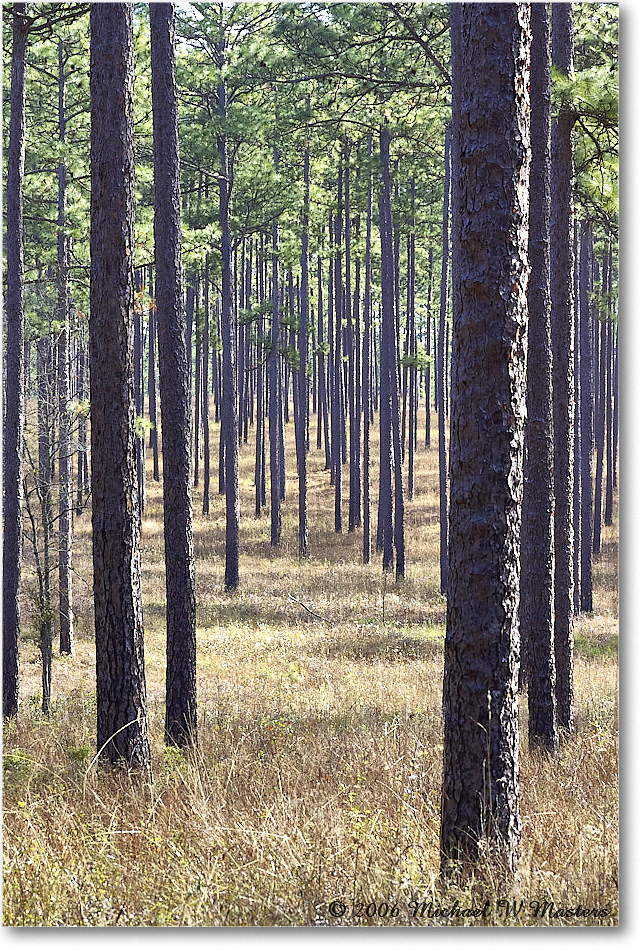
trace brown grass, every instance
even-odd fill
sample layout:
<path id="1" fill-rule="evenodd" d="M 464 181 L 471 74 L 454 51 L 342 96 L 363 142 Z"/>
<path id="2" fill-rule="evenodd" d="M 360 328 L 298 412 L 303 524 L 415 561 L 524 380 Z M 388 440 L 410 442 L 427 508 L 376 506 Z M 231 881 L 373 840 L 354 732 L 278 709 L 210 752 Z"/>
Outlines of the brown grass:
<path id="1" fill-rule="evenodd" d="M 75 520 L 77 643 L 73 658 L 54 657 L 54 707 L 49 721 L 39 714 L 39 653 L 29 626 L 29 588 L 26 584 L 25 635 L 21 648 L 23 702 L 18 718 L 4 730 L 4 924 L 13 925 L 391 924 L 574 924 L 585 919 L 532 919 L 530 901 L 552 900 L 557 907 L 610 908 L 606 925 L 617 921 L 617 534 L 606 528 L 604 554 L 595 566 L 595 614 L 578 618 L 575 674 L 577 730 L 555 759 L 531 753 L 523 741 L 521 768 L 523 848 L 519 882 L 509 885 L 489 865 L 477 880 L 441 886 L 438 849 L 442 736 L 441 703 L 444 603 L 438 587 L 438 514 L 436 451 L 420 448 L 417 459 L 417 498 L 407 504 L 408 579 L 399 585 L 382 575 L 378 556 L 372 566 L 361 566 L 361 533 L 333 533 L 332 493 L 312 429 L 310 488 L 311 558 L 302 564 L 297 557 L 296 487 L 292 435 L 288 432 L 288 480 L 281 551 L 269 547 L 269 517 L 253 518 L 253 446 L 241 451 L 241 590 L 232 596 L 223 592 L 224 501 L 214 494 L 209 518 L 201 516 L 201 489 L 195 491 L 198 619 L 199 750 L 187 758 L 163 748 L 164 678 L 164 577 L 161 492 L 148 473 L 148 500 L 142 530 L 146 660 L 153 756 L 152 778 L 91 764 L 95 750 L 94 664 L 89 513 Z M 428 917 L 439 906 L 450 910 L 458 899 L 460 908 L 488 908 L 486 918 Z M 517 918 L 507 918 L 502 900 L 525 901 Z M 331 900 L 345 901 L 346 916 L 334 919 L 328 910 Z M 290 595 L 327 620 L 312 618 Z M 218 447 L 218 426 L 212 426 L 212 446 Z"/>

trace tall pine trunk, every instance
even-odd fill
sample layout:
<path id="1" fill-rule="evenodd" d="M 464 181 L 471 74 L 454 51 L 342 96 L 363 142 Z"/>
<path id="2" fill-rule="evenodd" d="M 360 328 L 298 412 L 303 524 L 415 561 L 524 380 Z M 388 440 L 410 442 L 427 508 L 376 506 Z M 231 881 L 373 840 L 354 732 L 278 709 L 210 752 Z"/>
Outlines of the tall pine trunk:
<path id="1" fill-rule="evenodd" d="M 220 176 L 219 180 L 222 272 L 221 277 L 221 329 L 223 352 L 222 381 L 221 429 L 225 450 L 226 540 L 225 583 L 226 590 L 235 590 L 239 584 L 239 534 L 240 512 L 238 448 L 237 427 L 237 409 L 236 356 L 235 352 L 236 334 L 232 289 L 232 248 L 230 226 L 230 194 L 227 143 L 226 136 L 221 132 L 217 137 Z M 218 111 L 220 119 L 224 119 L 227 111 L 227 93 L 225 84 L 218 86 Z M 224 39 L 220 43 L 222 53 Z"/>
<path id="2" fill-rule="evenodd" d="M 555 509 L 554 516 L 554 560 L 555 566 L 554 599 L 556 674 L 556 690 L 559 726 L 570 732 L 573 727 L 573 513 L 573 399 L 574 395 L 573 374 L 573 293 L 574 289 L 573 240 L 573 189 L 574 167 L 572 133 L 575 115 L 562 109 L 552 129 L 551 162 L 551 259 L 554 263 L 551 279 L 551 327 L 553 350 L 553 412 Z M 552 61 L 555 67 L 569 77 L 573 75 L 573 12 L 571 3 L 554 3 L 552 7 Z"/>
<path id="3" fill-rule="evenodd" d="M 593 482 L 592 471 L 594 448 L 593 404 L 592 396 L 593 384 L 593 349 L 591 345 L 591 331 L 590 296 L 592 281 L 592 242 L 590 224 L 584 220 L 582 227 L 580 258 L 580 335 L 581 435 L 582 460 L 581 475 L 581 592 L 580 605 L 582 611 L 593 611 L 592 553 Z"/>
<path id="4" fill-rule="evenodd" d="M 167 623 L 166 707 L 165 741 L 180 747 L 197 741 L 196 647 L 196 616 L 190 444 L 191 426 L 191 401 L 185 316 L 183 308 L 183 281 L 181 245 L 179 143 L 178 138 L 178 109 L 175 74 L 175 17 L 172 3 L 150 5 L 150 15 L 154 148 L 156 299 L 156 316 L 158 329 L 163 465 L 163 490 Z"/>
<path id="5" fill-rule="evenodd" d="M 309 554 L 306 443 L 306 422 L 308 399 L 308 336 L 309 314 L 309 230 L 310 174 L 310 150 L 306 144 L 304 159 L 304 200 L 302 224 L 301 279 L 301 307 L 299 333 L 299 352 L 300 362 L 298 376 L 298 407 L 296 443 L 299 489 L 299 555 L 306 558 Z"/>
<path id="6" fill-rule="evenodd" d="M 442 268 L 439 325 L 437 343 L 437 355 L 436 378 L 438 425 L 439 464 L 440 532 L 440 573 L 442 593 L 446 593 L 448 581 L 448 501 L 447 478 L 446 421 L 446 324 L 448 292 L 450 243 L 449 236 L 451 161 L 451 130 L 449 126 L 446 131 L 445 150 L 445 170 L 442 239 Z"/>
<path id="7" fill-rule="evenodd" d="M 531 270 L 528 287 L 527 414 L 524 438 L 524 487 L 521 538 L 521 571 L 520 616 L 521 654 L 528 684 L 529 726 L 529 742 L 554 751 L 558 742 L 556 714 L 553 609 L 553 513 L 554 507 L 552 397 L 552 361 L 550 311 L 550 109 L 551 93 L 550 68 L 550 12 L 546 4 L 534 4 L 532 10 L 531 88 L 531 128 L 532 154 L 529 195 L 530 212 L 528 245 Z"/>
<path id="8" fill-rule="evenodd" d="M 447 621 L 444 682 L 444 768 L 441 835 L 442 871 L 447 872 L 452 861 L 476 862 L 486 842 L 512 873 L 517 869 L 520 838 L 518 757 L 517 675 L 519 644 L 518 612 L 523 428 L 525 412 L 525 356 L 528 213 L 529 114 L 528 110 L 529 4 L 464 4 L 461 9 L 461 34 L 454 40 L 453 71 L 461 80 L 460 107 L 454 114 L 457 180 L 453 192 L 457 203 L 453 241 L 456 251 L 450 463 L 450 524 Z"/>
<path id="9" fill-rule="evenodd" d="M 91 111 L 91 252 L 90 313 L 92 514 L 97 691 L 97 749 L 110 760 L 124 759 L 129 765 L 148 768 L 150 759 L 144 662 L 138 495 L 136 465 L 133 349 L 134 299 L 134 175 L 133 114 L 134 110 L 133 7 L 129 3 L 93 4 L 90 11 L 91 56 L 90 69 Z"/>
<path id="10" fill-rule="evenodd" d="M 7 160 L 6 214 L 7 218 L 6 253 L 7 272 L 6 309 L 6 376 L 3 451 L 4 522 L 3 547 L 3 718 L 14 717 L 18 710 L 19 682 L 18 647 L 20 632 L 20 600 L 23 527 L 22 522 L 23 488 L 22 460 L 24 425 L 24 264 L 23 189 L 25 154 L 26 57 L 29 23 L 26 16 L 26 3 L 15 3 L 13 9 L 13 44 L 12 48 L 9 146 Z"/>

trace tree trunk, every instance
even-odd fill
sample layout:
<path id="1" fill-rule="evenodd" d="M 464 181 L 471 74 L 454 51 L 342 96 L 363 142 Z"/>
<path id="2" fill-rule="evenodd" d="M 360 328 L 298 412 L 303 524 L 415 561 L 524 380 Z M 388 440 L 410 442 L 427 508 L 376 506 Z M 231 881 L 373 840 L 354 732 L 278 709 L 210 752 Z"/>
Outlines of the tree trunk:
<path id="1" fill-rule="evenodd" d="M 342 170 L 340 166 L 338 177 L 338 208 L 334 223 L 335 227 L 334 290 L 335 295 L 334 370 L 334 402 L 332 438 L 333 436 L 333 449 L 335 500 L 335 532 L 340 533 L 342 529 L 342 467 L 345 454 L 343 445 L 345 422 L 342 375 L 342 344 L 343 292 L 341 247 L 342 229 Z"/>
<path id="2" fill-rule="evenodd" d="M 457 203 L 453 241 L 456 251 L 450 463 L 450 527 L 447 622 L 444 683 L 444 769 L 441 836 L 442 870 L 447 873 L 451 861 L 475 862 L 486 851 L 479 846 L 484 840 L 512 873 L 516 871 L 520 839 L 517 694 L 519 574 L 523 428 L 525 412 L 525 336 L 527 316 L 529 116 L 528 112 L 529 4 L 464 4 L 461 9 L 461 33 L 453 43 L 453 70 L 461 79 L 460 111 L 455 112 L 458 181 L 453 190 Z"/>
<path id="3" fill-rule="evenodd" d="M 573 338 L 573 273 L 573 183 L 574 171 L 572 130 L 575 119 L 573 113 L 561 112 L 552 128 L 551 151 L 551 259 L 554 263 L 551 278 L 551 328 L 553 351 L 553 412 L 555 509 L 554 516 L 555 575 L 554 586 L 554 615 L 558 725 L 569 732 L 573 727 L 573 615 L 572 598 L 573 576 L 573 514 L 572 510 L 573 474 Z M 571 3 L 555 3 L 552 7 L 552 61 L 556 68 L 571 77 L 573 70 L 573 13 Z"/>
<path id="4" fill-rule="evenodd" d="M 446 594 L 448 582 L 448 499 L 447 475 L 446 424 L 446 316 L 448 295 L 449 239 L 451 162 L 451 130 L 449 126 L 446 131 L 445 150 L 445 176 L 442 233 L 442 264 L 440 310 L 437 346 L 437 357 L 436 376 L 438 427 L 440 520 L 440 566 L 441 592 Z"/>
<path id="5" fill-rule="evenodd" d="M 227 590 L 236 590 L 239 585 L 239 534 L 240 510 L 237 417 L 236 355 L 235 350 L 236 333 L 232 293 L 232 252 L 229 209 L 230 197 L 229 172 L 226 135 L 220 133 L 217 137 L 220 175 L 219 181 L 222 271 L 221 282 L 221 331 L 223 348 L 221 426 L 225 449 L 226 540 L 225 586 Z M 218 86 L 218 110 L 220 119 L 225 119 L 227 108 L 227 94 L 225 84 Z M 220 41 L 222 51 L 224 39 Z"/>
<path id="6" fill-rule="evenodd" d="M 601 549 L 602 533 L 604 456 L 606 418 L 606 378 L 607 374 L 606 365 L 608 359 L 607 346 L 607 326 L 608 320 L 605 316 L 599 323 L 599 361 L 597 367 L 598 378 L 596 387 L 598 391 L 597 406 L 598 412 L 595 426 L 597 449 L 595 483 L 595 496 L 593 530 L 593 555 L 599 555 Z M 603 257 L 602 268 L 602 296 L 605 301 L 608 293 L 608 254 L 605 250 Z M 597 338 L 597 324 L 596 326 L 596 340 Z"/>
<path id="7" fill-rule="evenodd" d="M 209 419 L 209 360 L 210 338 L 210 322 L 211 318 L 209 300 L 210 285 L 209 268 L 209 254 L 206 254 L 204 281 L 204 295 L 203 355 L 202 366 L 202 408 L 203 430 L 203 497 L 202 508 L 203 514 L 209 514 L 210 502 L 210 442 Z"/>
<path id="8" fill-rule="evenodd" d="M 67 171 L 65 163 L 61 161 L 58 167 L 58 318 L 60 329 L 58 348 L 59 478 L 59 543 L 58 548 L 60 648 L 60 654 L 72 655 L 74 632 L 72 598 L 72 458 L 71 417 L 69 410 L 70 392 L 69 266 L 70 239 L 65 232 L 67 209 Z M 66 133 L 65 75 L 64 68 L 65 60 L 63 43 L 58 41 L 58 89 L 59 97 L 58 120 L 59 142 L 64 146 Z"/>
<path id="9" fill-rule="evenodd" d="M 550 106 L 551 92 L 550 69 L 550 12 L 547 4 L 535 4 L 532 9 L 531 88 L 531 129 L 532 151 L 529 197 L 530 214 L 528 247 L 531 270 L 528 287 L 527 416 L 524 438 L 524 487 L 521 538 L 521 574 L 520 611 L 521 655 L 528 684 L 529 721 L 529 742 L 554 751 L 558 743 L 556 713 L 553 608 L 553 519 L 554 501 L 552 403 L 552 360 L 550 314 Z"/>
<path id="10" fill-rule="evenodd" d="M 591 325 L 590 304 L 592 265 L 592 241 L 590 224 L 586 220 L 582 224 L 582 236 L 580 258 L 580 353 L 581 393 L 581 419 L 582 431 L 581 435 L 582 457 L 581 483 L 582 487 L 581 508 L 581 594 L 580 605 L 582 611 L 593 611 L 592 557 L 592 538 L 593 492 L 592 469 L 594 450 L 593 404 L 592 398 L 593 382 L 593 354 L 590 336 Z"/>
<path id="11" fill-rule="evenodd" d="M 36 550 L 36 562 L 39 566 L 39 614 L 38 621 L 40 637 L 42 697 L 42 711 L 46 716 L 50 713 L 51 705 L 53 620 L 51 594 L 53 521 L 51 490 L 51 457 L 53 453 L 53 436 L 54 424 L 52 416 L 54 389 L 51 371 L 52 337 L 48 335 L 41 337 L 37 345 L 38 406 L 38 491 L 42 524 L 42 555 Z M 36 547 L 38 542 L 34 535 Z"/>
<path id="12" fill-rule="evenodd" d="M 153 124 L 154 128 L 154 159 L 156 302 L 158 330 L 163 462 L 163 489 L 167 622 L 167 654 L 165 742 L 182 747 L 197 741 L 196 645 L 196 616 L 190 445 L 191 423 L 191 396 L 189 383 L 188 352 L 183 301 L 183 279 L 181 249 L 180 189 L 178 113 L 175 73 L 175 17 L 172 3 L 150 5 Z"/>
<path id="13" fill-rule="evenodd" d="M 148 352 L 148 401 L 150 424 L 150 445 L 153 457 L 153 477 L 156 482 L 160 481 L 159 463 L 158 421 L 157 414 L 156 377 L 156 354 L 157 326 L 156 305 L 154 301 L 153 269 L 150 265 L 148 291 L 150 299 L 148 318 L 149 347 Z M 186 347 L 186 360 L 187 358 L 187 345 Z M 189 375 L 188 377 L 188 389 L 189 387 Z"/>
<path id="14" fill-rule="evenodd" d="M 604 522 L 606 526 L 611 526 L 613 522 L 613 384 L 613 324 L 611 308 L 612 303 L 613 275 L 612 246 L 609 246 L 609 272 L 607 318 L 606 365 L 606 472 L 605 499 L 605 515 Z"/>
<path id="15" fill-rule="evenodd" d="M 134 230 L 133 65 L 133 6 L 123 3 L 92 5 L 90 12 L 91 53 L 90 76 L 91 100 L 91 252 L 90 317 L 92 510 L 97 689 L 97 745 L 99 753 L 112 761 L 123 758 L 129 765 L 148 768 L 150 760 L 144 664 L 137 477 L 136 470 L 133 353 L 134 292 L 133 279 Z"/>
<path id="16" fill-rule="evenodd" d="M 26 17 L 26 3 L 15 3 L 13 9 L 13 44 L 12 48 L 9 146 L 7 159 L 6 213 L 7 217 L 6 248 L 7 279 L 6 302 L 6 374 L 3 455 L 4 520 L 3 551 L 3 718 L 15 717 L 18 710 L 19 686 L 19 658 L 21 566 L 23 529 L 22 522 L 23 488 L 22 459 L 24 424 L 24 263 L 23 190 L 25 151 L 26 56 L 29 22 Z"/>
<path id="17" fill-rule="evenodd" d="M 269 398 L 270 475 L 271 521 L 271 544 L 275 546 L 280 544 L 282 527 L 281 514 L 281 498 L 279 464 L 279 432 L 281 425 L 281 412 L 279 400 L 279 376 L 280 372 L 278 347 L 280 323 L 279 314 L 279 260 L 278 256 L 279 238 L 278 219 L 274 218 L 272 228 L 272 306 L 271 329 L 271 347 L 268 364 Z M 275 149 L 274 158 L 275 169 L 278 169 L 278 155 Z"/>
<path id="18" fill-rule="evenodd" d="M 310 173 L 310 150 L 306 144 L 304 159 L 304 202 L 302 222 L 301 285 L 301 309 L 299 333 L 299 349 L 300 363 L 298 377 L 298 410 L 296 442 L 299 488 L 299 556 L 309 557 L 307 482 L 306 447 L 306 409 L 308 402 L 308 335 L 309 313 L 309 231 Z"/>
<path id="19" fill-rule="evenodd" d="M 379 219 L 380 241 L 382 250 L 381 267 L 382 300 L 381 309 L 381 325 L 379 337 L 380 391 L 380 463 L 377 536 L 377 549 L 383 552 L 383 572 L 392 570 L 394 560 L 392 473 L 393 464 L 391 375 L 388 364 L 389 350 L 387 343 L 387 327 L 394 322 L 394 304 L 392 234 L 385 234 L 388 224 L 384 204 L 382 182 L 379 193 Z M 384 156 L 381 150 L 381 159 L 382 165 Z"/>
<path id="20" fill-rule="evenodd" d="M 372 305 L 371 296 L 372 274 L 372 176 L 369 170 L 368 181 L 365 262 L 363 355 L 362 365 L 363 381 L 363 478 L 363 564 L 369 564 L 372 556 L 371 521 L 370 466 L 370 432 L 372 405 L 371 362 L 372 334 Z M 372 133 L 368 137 L 368 169 L 371 165 L 372 153 Z"/>

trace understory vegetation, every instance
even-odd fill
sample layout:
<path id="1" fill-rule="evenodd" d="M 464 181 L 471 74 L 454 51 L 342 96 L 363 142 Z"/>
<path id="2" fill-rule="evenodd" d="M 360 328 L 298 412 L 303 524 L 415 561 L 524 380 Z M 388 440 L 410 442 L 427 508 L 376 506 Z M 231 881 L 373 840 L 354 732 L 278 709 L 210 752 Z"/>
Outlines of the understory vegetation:
<path id="1" fill-rule="evenodd" d="M 311 553 L 303 572 L 298 555 L 295 475 L 288 479 L 281 551 L 270 548 L 270 521 L 253 519 L 253 452 L 240 451 L 242 587 L 225 594 L 223 578 L 225 523 L 224 496 L 213 496 L 210 516 L 200 514 L 200 488 L 194 495 L 197 604 L 198 750 L 185 754 L 163 745 L 165 653 L 164 567 L 161 490 L 147 469 L 147 503 L 142 526 L 142 575 L 147 683 L 153 767 L 151 777 L 96 762 L 90 512 L 75 519 L 77 637 L 74 656 L 54 655 L 51 715 L 40 711 L 40 657 L 35 618 L 30 636 L 30 577 L 25 569 L 24 635 L 21 643 L 22 703 L 17 718 L 4 724 L 4 925 L 420 925 L 587 924 L 587 919 L 533 915 L 533 900 L 556 908 L 608 909 L 608 916 L 588 923 L 617 924 L 618 779 L 617 644 L 617 517 L 605 530 L 601 554 L 594 564 L 594 612 L 578 616 L 575 627 L 575 732 L 553 757 L 528 749 L 526 696 L 520 696 L 522 854 L 518 879 L 507 884 L 489 854 L 472 880 L 439 881 L 439 838 L 443 727 L 441 711 L 445 599 L 439 592 L 439 511 L 436 437 L 431 448 L 417 451 L 417 495 L 408 504 L 408 577 L 397 585 L 376 566 L 359 565 L 361 534 L 335 534 L 325 515 L 333 500 L 322 453 L 311 447 L 309 479 Z M 295 473 L 292 425 L 287 427 L 288 472 Z M 456 908 L 487 910 L 478 918 L 452 916 Z M 346 904 L 343 916 L 332 917 L 331 901 Z"/>

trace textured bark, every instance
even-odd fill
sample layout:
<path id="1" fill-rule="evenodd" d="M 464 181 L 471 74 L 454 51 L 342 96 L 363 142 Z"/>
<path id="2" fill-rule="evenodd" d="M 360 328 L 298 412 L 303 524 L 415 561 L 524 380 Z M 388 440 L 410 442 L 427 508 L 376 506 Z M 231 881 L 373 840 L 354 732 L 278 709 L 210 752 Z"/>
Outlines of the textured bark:
<path id="1" fill-rule="evenodd" d="M 14 717 L 18 712 L 19 682 L 18 646 L 20 631 L 20 594 L 21 584 L 23 479 L 22 474 L 22 459 L 24 424 L 24 261 L 23 190 L 25 151 L 25 80 L 28 27 L 25 3 L 15 3 L 13 10 L 13 44 L 12 48 L 9 147 L 7 157 L 6 212 L 7 218 L 6 248 L 7 284 L 5 305 L 6 321 L 6 373 L 3 454 L 4 523 L 3 542 L 3 718 Z"/>
<path id="2" fill-rule="evenodd" d="M 448 499 L 447 476 L 446 421 L 446 317 L 448 293 L 448 280 L 450 243 L 449 238 L 451 164 L 451 130 L 449 126 L 446 131 L 445 150 L 445 171 L 442 234 L 442 261 L 440 311 L 437 344 L 436 386 L 437 394 L 439 465 L 440 529 L 440 570 L 441 592 L 446 593 L 448 582 Z"/>
<path id="3" fill-rule="evenodd" d="M 458 232 L 452 238 L 458 247 L 454 289 L 456 301 L 453 346 L 454 377 L 450 453 L 450 532 L 447 622 L 444 683 L 444 770 L 441 841 L 443 871 L 447 871 L 451 860 L 477 860 L 484 840 L 512 872 L 516 870 L 520 840 L 517 697 L 519 570 L 525 375 L 529 130 L 528 71 L 530 7 L 526 4 L 469 4 L 462 7 L 461 55 L 453 58 L 453 69 L 461 73 L 461 114 L 456 113 L 459 179 L 456 187 Z"/>
<path id="4" fill-rule="evenodd" d="M 67 170 L 64 161 L 58 165 L 58 232 L 57 238 L 58 262 L 58 319 L 60 327 L 58 350 L 59 478 L 59 533 L 58 556 L 59 591 L 60 653 L 70 655 L 73 650 L 74 633 L 72 599 L 72 458 L 71 415 L 69 411 L 70 393 L 70 372 L 69 269 L 70 239 L 65 232 L 67 212 Z M 58 83 L 59 103 L 58 118 L 59 142 L 64 145 L 66 136 L 65 74 L 64 69 L 65 59 L 63 43 L 58 43 Z"/>
<path id="5" fill-rule="evenodd" d="M 99 753 L 112 761 L 123 758 L 130 766 L 150 767 L 144 664 L 137 479 L 136 474 L 133 351 L 134 296 L 133 277 L 134 234 L 133 65 L 133 6 L 122 3 L 92 5 L 90 13 L 91 51 L 90 76 L 91 104 L 91 260 L 90 305 L 92 512 L 97 691 L 97 742 Z"/>
<path id="6" fill-rule="evenodd" d="M 554 751 L 558 743 L 556 715 L 553 609 L 553 515 L 554 511 L 551 329 L 550 324 L 550 108 L 551 92 L 550 69 L 550 12 L 547 4 L 534 4 L 532 8 L 531 123 L 532 155 L 529 192 L 529 258 L 531 269 L 528 287 L 527 410 L 524 440 L 524 485 L 521 542 L 520 628 L 522 663 L 526 666 L 529 712 L 529 742 Z"/>
<path id="7" fill-rule="evenodd" d="M 181 746 L 197 741 L 196 650 L 196 617 L 190 445 L 191 414 L 186 323 L 183 307 L 183 280 L 181 250 L 180 186 L 177 95 L 175 78 L 174 12 L 173 4 L 150 4 L 150 17 L 154 151 L 156 310 L 159 350 L 159 374 L 162 432 L 164 525 L 167 617 L 167 650 L 165 742 Z"/>
<path id="8" fill-rule="evenodd" d="M 575 115 L 562 111 L 552 129 L 551 160 L 551 259 L 554 263 L 551 276 L 551 329 L 553 348 L 553 404 L 555 505 L 554 522 L 555 569 L 554 592 L 554 611 L 556 670 L 556 688 L 559 726 L 567 730 L 573 727 L 572 703 L 573 699 L 573 514 L 572 510 L 573 476 L 574 420 L 573 345 L 574 338 L 573 319 L 574 312 L 573 293 L 573 184 L 574 170 L 572 132 Z M 554 3 L 552 7 L 552 62 L 559 69 L 571 77 L 573 70 L 573 13 L 571 3 Z"/>
<path id="9" fill-rule="evenodd" d="M 580 350 L 581 406 L 580 410 L 582 431 L 581 437 L 582 455 L 581 480 L 581 590 L 580 605 L 582 611 L 593 611 L 592 553 L 593 480 L 592 471 L 594 448 L 593 403 L 592 397 L 593 383 L 593 350 L 591 344 L 591 333 L 590 298 L 592 266 L 592 241 L 590 225 L 585 221 L 582 225 L 582 235 L 580 257 Z"/>

